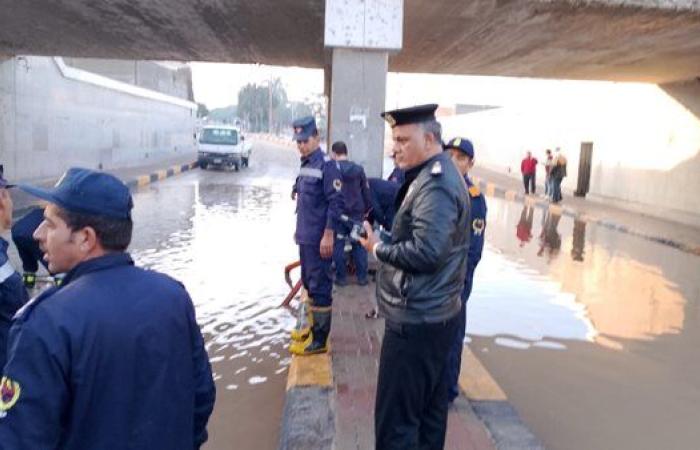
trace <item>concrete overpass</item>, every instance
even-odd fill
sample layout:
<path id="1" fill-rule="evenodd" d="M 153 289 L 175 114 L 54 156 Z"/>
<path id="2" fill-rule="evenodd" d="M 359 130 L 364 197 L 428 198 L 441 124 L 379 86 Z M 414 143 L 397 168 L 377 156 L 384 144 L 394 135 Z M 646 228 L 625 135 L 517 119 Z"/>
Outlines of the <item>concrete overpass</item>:
<path id="1" fill-rule="evenodd" d="M 636 81 L 662 83 L 700 77 L 700 0 L 406 0 L 403 9 L 403 50 L 390 56 L 388 69 L 394 71 Z M 97 2 L 90 0 L 0 0 L 0 55 L 30 54 L 107 58 L 232 62 L 321 68 L 329 64 L 329 53 L 324 51 L 324 28 L 325 0 L 104 0 Z M 383 23 L 368 21 L 364 26 L 382 28 Z"/>

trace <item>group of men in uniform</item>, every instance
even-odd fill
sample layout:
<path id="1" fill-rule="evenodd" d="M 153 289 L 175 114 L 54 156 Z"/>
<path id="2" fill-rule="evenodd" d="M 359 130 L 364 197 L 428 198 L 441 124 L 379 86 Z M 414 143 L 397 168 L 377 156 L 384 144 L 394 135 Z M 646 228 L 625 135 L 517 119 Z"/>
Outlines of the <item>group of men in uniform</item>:
<path id="1" fill-rule="evenodd" d="M 381 352 L 375 416 L 376 445 L 378 449 L 403 448 L 442 448 L 446 429 L 447 407 L 458 395 L 458 382 L 466 323 L 466 305 L 472 290 L 474 271 L 481 258 L 486 224 L 486 202 L 478 187 L 472 183 L 468 174 L 474 163 L 474 147 L 468 139 L 458 137 L 443 144 L 440 125 L 435 118 L 436 104 L 383 112 L 383 117 L 392 128 L 396 168 L 388 180 L 368 179 L 369 199 L 376 220 L 387 232 L 381 240 L 369 223 L 365 222 L 365 236 L 359 241 L 379 262 L 377 293 L 379 311 L 385 319 L 385 334 Z M 340 218 L 346 207 L 343 192 L 343 170 L 322 152 L 314 118 L 308 117 L 294 122 L 294 138 L 301 155 L 301 168 L 294 187 L 297 203 L 296 241 L 299 246 L 303 283 L 308 293 L 309 314 L 302 313 L 293 332 L 292 353 L 304 355 L 326 351 L 331 319 L 332 285 L 330 248 L 333 240 L 348 233 Z M 358 210 L 352 220 L 357 220 L 362 211 Z M 341 154 L 348 155 L 344 143 Z"/>

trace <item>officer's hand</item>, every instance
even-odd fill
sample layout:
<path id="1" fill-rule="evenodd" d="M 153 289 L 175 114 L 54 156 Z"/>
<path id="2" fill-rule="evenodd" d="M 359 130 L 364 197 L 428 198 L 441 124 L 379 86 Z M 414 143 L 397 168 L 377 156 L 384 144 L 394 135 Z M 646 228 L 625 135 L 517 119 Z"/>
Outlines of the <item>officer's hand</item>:
<path id="1" fill-rule="evenodd" d="M 295 199 L 296 201 L 297 193 L 296 191 L 292 191 L 291 194 L 291 198 L 294 202 Z"/>
<path id="2" fill-rule="evenodd" d="M 333 252 L 334 238 L 333 234 L 334 234 L 333 230 L 326 229 L 321 240 L 320 245 L 320 254 L 323 259 L 331 259 Z"/>
<path id="3" fill-rule="evenodd" d="M 375 244 L 379 242 L 378 236 L 377 238 L 372 227 L 368 221 L 366 221 L 362 224 L 367 235 L 367 238 L 360 237 L 360 242 L 363 247 L 370 253 L 371 253 Z"/>

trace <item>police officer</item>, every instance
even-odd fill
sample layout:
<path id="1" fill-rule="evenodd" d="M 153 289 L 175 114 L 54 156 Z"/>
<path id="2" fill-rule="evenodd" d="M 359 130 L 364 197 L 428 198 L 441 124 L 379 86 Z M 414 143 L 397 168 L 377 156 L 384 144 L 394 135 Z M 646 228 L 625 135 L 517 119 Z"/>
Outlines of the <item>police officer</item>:
<path id="1" fill-rule="evenodd" d="M 349 218 L 351 222 L 346 221 L 339 224 L 339 230 L 335 240 L 333 257 L 336 275 L 335 284 L 341 286 L 347 285 L 347 270 L 345 256 L 345 249 L 346 243 L 350 244 L 352 248 L 351 253 L 355 266 L 358 285 L 368 285 L 368 256 L 366 251 L 358 242 L 354 242 L 349 237 L 352 227 L 352 223 L 362 223 L 371 208 L 371 200 L 367 178 L 362 166 L 348 160 L 348 152 L 346 144 L 341 141 L 333 143 L 331 155 L 336 162 L 342 178 L 342 190 L 345 208 L 344 216 Z"/>
<path id="2" fill-rule="evenodd" d="M 3 448 L 80 450 L 91 449 L 198 449 L 207 438 L 206 425 L 214 405 L 215 389 L 211 369 L 191 299 L 182 284 L 158 272 L 137 268 L 126 250 L 132 235 L 132 199 L 127 186 L 113 175 L 74 167 L 67 171 L 53 189 L 20 186 L 27 192 L 49 202 L 44 220 L 35 233 L 52 273 L 67 272 L 62 285 L 49 288 L 16 313 L 10 333 L 8 358 L 0 385 L 0 442 Z"/>
<path id="3" fill-rule="evenodd" d="M 447 355 L 455 336 L 461 307 L 460 298 L 466 273 L 468 243 L 469 198 L 464 180 L 442 147 L 441 128 L 435 117 L 437 106 L 433 104 L 386 112 L 382 115 L 392 128 L 396 162 L 405 172 L 405 180 L 398 193 L 396 202 L 399 207 L 392 227 L 390 240 L 381 243 L 369 224 L 365 223 L 367 237 L 362 244 L 374 254 L 380 264 L 377 279 L 377 297 L 380 315 L 386 319 L 380 357 L 375 412 L 376 449 L 440 449 L 444 447 L 448 405 L 447 366 Z"/>
<path id="4" fill-rule="evenodd" d="M 469 224 L 470 242 L 468 256 L 466 277 L 461 296 L 461 312 L 459 316 L 459 323 L 457 333 L 449 353 L 447 376 L 449 381 L 449 401 L 452 402 L 459 394 L 458 381 L 461 364 L 461 358 L 466 329 L 466 316 L 467 302 L 472 290 L 474 271 L 481 258 L 485 236 L 487 208 L 485 199 L 478 186 L 474 185 L 468 175 L 469 170 L 474 166 L 474 151 L 473 144 L 468 139 L 460 138 L 454 138 L 444 146 L 445 150 L 449 150 L 453 161 L 466 182 L 471 202 L 471 213 Z"/>
<path id="5" fill-rule="evenodd" d="M 296 120 L 293 124 L 295 141 L 301 156 L 301 167 L 293 190 L 296 194 L 297 208 L 297 217 L 295 239 L 299 247 L 301 266 L 302 282 L 310 298 L 309 320 L 304 321 L 300 320 L 292 333 L 293 341 L 289 348 L 293 354 L 304 355 L 327 352 L 327 341 L 331 325 L 332 286 L 331 269 L 334 240 L 340 215 L 344 208 L 341 175 L 336 164 L 320 149 L 320 139 L 314 118 L 310 116 Z"/>
<path id="6" fill-rule="evenodd" d="M 11 234 L 19 255 L 22 262 L 23 270 L 22 278 L 25 285 L 28 289 L 35 288 L 36 276 L 39 261 L 46 267 L 46 263 L 43 259 L 43 253 L 39 247 L 38 242 L 33 238 L 33 234 L 43 220 L 43 208 L 33 208 L 15 223 L 12 227 Z"/>
<path id="7" fill-rule="evenodd" d="M 28 300 L 28 295 L 20 276 L 15 270 L 9 260 L 7 254 L 8 242 L 0 236 L 0 367 L 5 365 L 7 350 L 7 339 L 13 316 Z M 9 190 L 13 185 L 8 184 L 0 171 L 0 231 L 5 231 L 9 229 L 12 223 L 13 203 Z"/>

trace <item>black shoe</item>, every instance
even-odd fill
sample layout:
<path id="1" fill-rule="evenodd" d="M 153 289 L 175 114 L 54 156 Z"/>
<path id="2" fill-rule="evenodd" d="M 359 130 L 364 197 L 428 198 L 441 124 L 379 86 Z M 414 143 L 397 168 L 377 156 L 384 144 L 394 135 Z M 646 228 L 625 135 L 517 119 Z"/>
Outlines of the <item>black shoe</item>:
<path id="1" fill-rule="evenodd" d="M 367 279 L 361 279 L 363 280 L 358 280 L 357 284 L 361 286 L 367 286 L 369 283 Z"/>
<path id="2" fill-rule="evenodd" d="M 344 287 L 348 285 L 348 284 L 347 280 L 336 279 L 334 282 L 335 285 L 340 287 Z"/>

